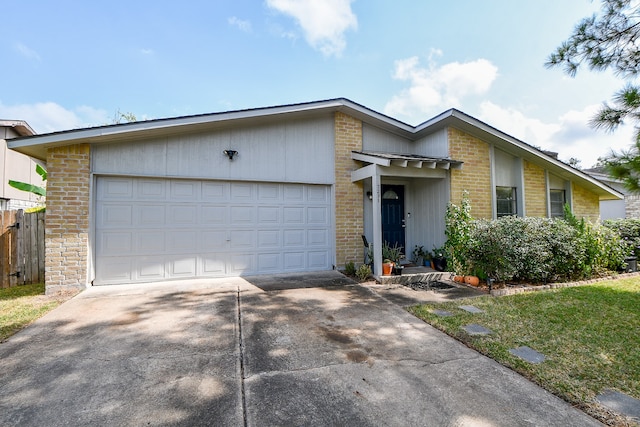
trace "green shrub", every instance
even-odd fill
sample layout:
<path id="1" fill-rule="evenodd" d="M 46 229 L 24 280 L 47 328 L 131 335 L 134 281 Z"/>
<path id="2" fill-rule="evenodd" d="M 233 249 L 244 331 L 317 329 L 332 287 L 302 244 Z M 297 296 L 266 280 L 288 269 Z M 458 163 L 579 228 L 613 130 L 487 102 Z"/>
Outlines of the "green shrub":
<path id="1" fill-rule="evenodd" d="M 451 263 L 451 267 L 457 274 L 467 274 L 472 272 L 467 269 L 468 252 L 471 239 L 471 234 L 474 226 L 473 219 L 470 213 L 471 207 L 467 191 L 464 191 L 460 207 L 450 202 L 447 206 L 445 218 L 445 234 L 447 238 L 445 245 L 446 256 Z"/>
<path id="2" fill-rule="evenodd" d="M 362 264 L 355 273 L 356 277 L 361 281 L 364 281 L 368 279 L 371 275 L 372 274 L 370 266 L 366 264 Z"/>
<path id="3" fill-rule="evenodd" d="M 621 219 L 617 220 L 607 220 L 603 222 L 603 225 L 608 228 L 616 231 L 620 236 L 625 245 L 626 255 L 632 255 L 640 258 L 640 219 Z"/>
<path id="4" fill-rule="evenodd" d="M 347 262 L 345 265 L 345 274 L 349 276 L 354 276 L 356 273 L 356 268 L 354 262 Z"/>
<path id="5" fill-rule="evenodd" d="M 473 222 L 469 232 L 469 237 L 466 249 L 460 252 L 465 254 L 464 263 L 464 270 L 480 276 L 487 276 L 499 281 L 521 280 L 531 282 L 557 281 L 588 278 L 612 270 L 621 270 L 624 260 L 625 246 L 616 232 L 603 226 L 591 224 L 573 217 L 566 219 L 554 219 L 531 217 L 526 218 L 511 216 L 493 220 L 478 220 Z"/>

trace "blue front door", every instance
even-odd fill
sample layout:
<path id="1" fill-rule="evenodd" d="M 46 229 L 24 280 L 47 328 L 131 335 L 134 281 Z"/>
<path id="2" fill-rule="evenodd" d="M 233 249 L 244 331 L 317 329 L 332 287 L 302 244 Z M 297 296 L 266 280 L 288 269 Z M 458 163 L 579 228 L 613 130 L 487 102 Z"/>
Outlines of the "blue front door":
<path id="1" fill-rule="evenodd" d="M 403 248 L 402 252 L 406 255 L 405 238 L 404 198 L 404 186 L 400 185 L 382 185 L 382 227 L 383 241 L 392 247 L 396 245 Z"/>

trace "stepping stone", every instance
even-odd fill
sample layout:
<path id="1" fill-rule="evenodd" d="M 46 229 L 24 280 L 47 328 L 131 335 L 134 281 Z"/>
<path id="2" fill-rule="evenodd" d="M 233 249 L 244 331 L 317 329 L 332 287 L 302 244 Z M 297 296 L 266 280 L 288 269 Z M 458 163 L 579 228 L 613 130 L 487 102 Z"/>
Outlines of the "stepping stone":
<path id="1" fill-rule="evenodd" d="M 473 335 L 487 335 L 492 334 L 492 331 L 478 324 L 470 324 L 463 327 L 463 328 L 468 334 Z"/>
<path id="2" fill-rule="evenodd" d="M 517 348 L 508 350 L 511 354 L 520 358 L 530 363 L 537 364 L 542 362 L 547 358 L 542 354 L 526 346 L 522 346 Z"/>
<path id="3" fill-rule="evenodd" d="M 453 316 L 453 313 L 445 310 L 434 310 L 433 313 L 437 315 L 442 317 L 446 317 Z"/>
<path id="4" fill-rule="evenodd" d="M 606 390 L 601 394 L 596 397 L 596 398 L 601 404 L 620 414 L 640 420 L 640 400 L 639 400 L 620 392 L 612 390 Z"/>
<path id="5" fill-rule="evenodd" d="M 468 312 L 476 314 L 479 313 L 483 313 L 484 311 L 474 306 L 470 305 L 462 305 L 458 307 Z"/>

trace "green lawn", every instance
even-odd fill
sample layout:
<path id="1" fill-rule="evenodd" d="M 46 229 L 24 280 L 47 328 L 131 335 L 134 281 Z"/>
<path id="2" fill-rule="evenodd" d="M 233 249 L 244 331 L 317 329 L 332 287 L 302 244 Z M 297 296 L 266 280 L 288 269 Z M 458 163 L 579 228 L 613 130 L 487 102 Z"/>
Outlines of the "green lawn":
<path id="1" fill-rule="evenodd" d="M 616 389 L 640 400 L 640 278 L 634 277 L 551 291 L 535 292 L 504 297 L 483 297 L 456 301 L 451 303 L 423 305 L 409 309 L 412 313 L 473 348 L 526 376 L 546 389 L 599 418 L 606 418 L 593 402 L 595 396 L 605 389 Z M 548 357 L 542 364 L 530 364 L 510 354 L 507 350 L 526 345 Z M 470 336 L 460 328 L 468 323 L 477 323 L 493 331 L 491 336 Z M 483 310 L 481 314 L 472 314 L 459 309 L 459 305 L 473 305 Z M 432 312 L 437 309 L 451 311 L 455 316 L 441 317 Z"/>
<path id="2" fill-rule="evenodd" d="M 44 294 L 45 288 L 44 284 L 33 284 L 0 289 L 0 343 L 12 335 L 46 313 L 59 305 L 64 299 L 53 297 L 46 297 Z"/>

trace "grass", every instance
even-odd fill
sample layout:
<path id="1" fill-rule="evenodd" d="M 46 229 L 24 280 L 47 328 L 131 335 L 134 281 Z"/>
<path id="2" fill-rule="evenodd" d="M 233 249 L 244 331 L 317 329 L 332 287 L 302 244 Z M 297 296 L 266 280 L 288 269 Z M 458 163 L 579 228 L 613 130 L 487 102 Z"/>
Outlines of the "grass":
<path id="1" fill-rule="evenodd" d="M 7 288 L 0 289 L 0 342 L 5 341 L 9 337 L 28 325 L 62 303 L 65 298 L 55 297 L 48 297 L 44 295 L 45 291 L 45 284 L 31 284 Z"/>
<path id="2" fill-rule="evenodd" d="M 603 421 L 608 417 L 594 401 L 594 397 L 606 389 L 616 389 L 640 400 L 640 307 L 640 278 L 636 277 L 550 291 L 522 294 L 505 297 L 482 297 L 434 305 L 422 305 L 409 309 L 412 313 L 480 352 L 515 370 L 548 390 Z M 547 359 L 542 364 L 530 364 L 510 354 L 508 350 L 520 346 L 528 346 L 545 355 Z M 468 323 L 478 323 L 492 330 L 493 334 L 486 336 L 470 336 L 460 328 Z M 460 309 L 459 305 L 473 305 L 483 310 L 481 314 L 471 314 Z M 437 309 L 451 311 L 455 316 L 441 317 L 432 312 Z"/>

